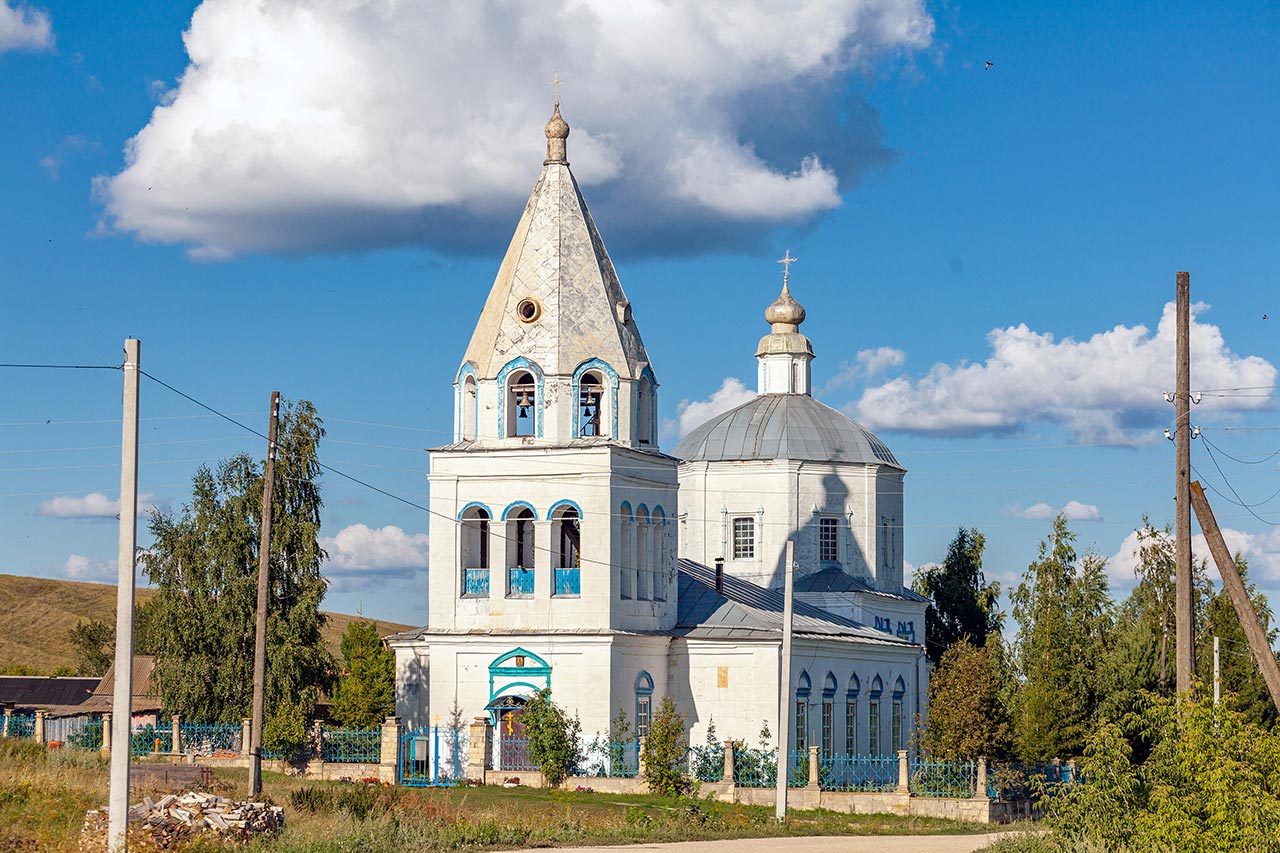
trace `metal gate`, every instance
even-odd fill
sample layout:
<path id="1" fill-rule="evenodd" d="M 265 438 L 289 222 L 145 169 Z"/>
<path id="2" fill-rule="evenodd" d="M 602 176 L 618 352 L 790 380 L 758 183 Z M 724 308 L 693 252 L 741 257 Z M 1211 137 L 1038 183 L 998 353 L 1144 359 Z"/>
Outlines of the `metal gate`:
<path id="1" fill-rule="evenodd" d="M 436 726 L 426 726 L 409 731 L 401 737 L 398 767 L 398 784 L 408 786 L 449 786 L 459 784 L 465 777 L 463 735 L 453 729 Z"/>

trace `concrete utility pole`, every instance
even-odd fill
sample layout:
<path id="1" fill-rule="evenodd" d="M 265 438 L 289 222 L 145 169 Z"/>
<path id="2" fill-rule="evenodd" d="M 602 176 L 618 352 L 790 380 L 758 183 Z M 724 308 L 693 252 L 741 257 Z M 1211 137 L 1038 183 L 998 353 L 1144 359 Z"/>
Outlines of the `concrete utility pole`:
<path id="1" fill-rule="evenodd" d="M 1191 499 L 1200 525 L 1232 601 L 1252 654 L 1260 670 L 1276 708 L 1280 711 L 1280 667 L 1238 571 L 1234 560 L 1224 540 L 1201 485 L 1198 481 L 1191 484 Z"/>
<path id="2" fill-rule="evenodd" d="M 1190 409 L 1189 272 L 1181 271 L 1176 274 L 1176 358 L 1175 427 L 1176 461 L 1175 502 L 1176 507 L 1175 566 L 1176 691 L 1180 696 L 1191 689 L 1194 670 L 1194 627 L 1191 558 L 1191 509 L 1189 501 L 1190 466 Z"/>
<path id="3" fill-rule="evenodd" d="M 261 749 L 265 710 L 265 678 L 266 638 L 274 467 L 278 424 L 279 392 L 274 390 L 271 396 L 267 459 L 265 464 L 261 520 L 255 639 L 254 677 L 250 739 L 250 767 L 248 796 L 252 799 L 261 793 Z"/>
<path id="4" fill-rule="evenodd" d="M 776 818 L 780 821 L 785 820 L 787 809 L 787 794 L 791 698 L 790 694 L 791 674 L 794 570 L 794 541 L 788 540 L 786 544 L 784 572 L 784 606 L 782 626 L 782 641 L 780 667 L 778 749 L 776 779 Z"/>
<path id="5" fill-rule="evenodd" d="M 108 850 L 114 853 L 127 852 L 127 826 L 129 799 L 130 732 L 131 715 L 137 507 L 140 340 L 128 338 L 124 344 L 121 484 L 119 506 L 118 573 L 116 628 L 114 658 L 115 673 L 112 709 L 113 724 L 109 733 L 111 748 L 109 779 Z"/>

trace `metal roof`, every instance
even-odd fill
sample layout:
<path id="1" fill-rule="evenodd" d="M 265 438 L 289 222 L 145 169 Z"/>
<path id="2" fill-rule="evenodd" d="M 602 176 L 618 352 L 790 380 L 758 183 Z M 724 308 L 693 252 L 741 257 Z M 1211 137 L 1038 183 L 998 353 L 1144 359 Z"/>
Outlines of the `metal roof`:
<path id="1" fill-rule="evenodd" d="M 781 633 L 784 604 L 782 591 L 770 589 L 727 575 L 723 576 L 722 593 L 715 590 L 715 569 L 682 558 L 679 562 L 679 605 L 675 635 L 692 637 L 743 638 L 766 636 L 775 638 Z M 796 635 L 823 638 L 837 638 L 897 645 L 914 645 L 905 641 L 800 601 L 793 603 L 793 629 Z"/>
<path id="2" fill-rule="evenodd" d="M 26 676 L 0 676 L 0 705 L 23 709 L 48 708 L 81 705 L 89 699 L 100 679 L 93 678 Z"/>
<path id="3" fill-rule="evenodd" d="M 843 414 L 806 394 L 765 394 L 756 398 L 699 426 L 681 440 L 672 454 L 683 461 L 729 461 L 779 459 L 885 465 L 904 470 L 887 446 L 873 434 Z"/>
<path id="4" fill-rule="evenodd" d="M 896 591 L 885 591 L 874 586 L 869 580 L 851 575 L 835 567 L 831 567 L 796 578 L 794 582 L 794 591 L 798 593 L 855 592 L 862 592 L 920 602 L 929 600 L 909 588 L 903 587 Z"/>

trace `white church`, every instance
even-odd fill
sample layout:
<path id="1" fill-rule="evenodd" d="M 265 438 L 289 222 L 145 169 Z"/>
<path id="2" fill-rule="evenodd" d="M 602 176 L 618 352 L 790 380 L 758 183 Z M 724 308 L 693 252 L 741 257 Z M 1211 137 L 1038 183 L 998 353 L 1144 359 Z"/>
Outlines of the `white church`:
<path id="1" fill-rule="evenodd" d="M 397 713 L 408 729 L 442 722 L 456 704 L 467 721 L 486 716 L 499 733 L 518 732 L 521 707 L 536 690 L 550 687 L 554 701 L 579 716 L 585 736 L 606 732 L 620 709 L 642 736 L 661 697 L 670 695 L 688 722 L 690 743 L 701 743 L 712 720 L 719 737 L 756 742 L 763 724 L 791 750 L 819 746 L 825 754 L 888 754 L 909 746 L 910 729 L 926 709 L 928 666 L 924 653 L 924 599 L 903 585 L 903 467 L 876 436 L 812 396 L 812 345 L 800 329 L 806 310 L 792 297 L 785 273 L 781 295 L 764 311 L 770 329 L 757 346 L 759 395 L 700 426 L 665 453 L 658 444 L 658 380 L 628 300 L 565 157 L 569 128 L 557 106 L 546 128 L 547 155 L 455 377 L 454 442 L 430 452 L 429 624 L 389 638 L 396 657 Z M 786 541 L 794 541 L 794 622 L 790 726 L 778 725 Z"/>

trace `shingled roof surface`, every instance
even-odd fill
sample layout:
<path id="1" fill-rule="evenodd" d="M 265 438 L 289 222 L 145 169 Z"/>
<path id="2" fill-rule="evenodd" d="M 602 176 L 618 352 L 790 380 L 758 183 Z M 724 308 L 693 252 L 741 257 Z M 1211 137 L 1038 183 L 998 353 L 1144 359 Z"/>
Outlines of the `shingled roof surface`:
<path id="1" fill-rule="evenodd" d="M 95 678 L 16 676 L 0 676 L 0 705 L 26 710 L 60 708 L 80 705 L 89 699 L 99 680 Z"/>

